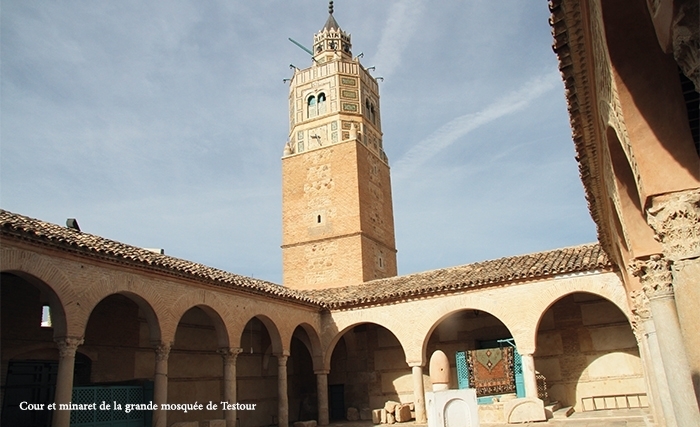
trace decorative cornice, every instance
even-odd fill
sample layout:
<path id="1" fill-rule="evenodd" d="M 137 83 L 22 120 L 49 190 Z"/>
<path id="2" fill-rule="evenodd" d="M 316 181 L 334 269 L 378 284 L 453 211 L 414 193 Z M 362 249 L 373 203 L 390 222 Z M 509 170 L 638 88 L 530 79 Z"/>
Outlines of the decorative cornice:
<path id="1" fill-rule="evenodd" d="M 700 188 L 687 191 L 667 194 L 652 197 L 650 205 L 647 209 L 647 221 L 656 233 L 655 237 L 661 244 L 665 256 L 672 260 L 677 260 L 700 257 Z"/>

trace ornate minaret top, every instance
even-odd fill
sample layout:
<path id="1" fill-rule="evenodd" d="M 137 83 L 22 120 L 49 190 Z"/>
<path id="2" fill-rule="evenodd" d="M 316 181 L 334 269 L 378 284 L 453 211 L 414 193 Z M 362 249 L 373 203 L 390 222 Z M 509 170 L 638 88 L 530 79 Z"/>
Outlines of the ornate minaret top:
<path id="1" fill-rule="evenodd" d="M 329 1 L 329 16 L 324 26 L 314 37 L 313 52 L 314 50 L 314 60 L 321 63 L 331 60 L 338 55 L 349 59 L 352 57 L 351 48 L 351 39 L 350 35 L 343 31 L 338 24 L 333 15 L 334 10 L 333 1 Z"/>

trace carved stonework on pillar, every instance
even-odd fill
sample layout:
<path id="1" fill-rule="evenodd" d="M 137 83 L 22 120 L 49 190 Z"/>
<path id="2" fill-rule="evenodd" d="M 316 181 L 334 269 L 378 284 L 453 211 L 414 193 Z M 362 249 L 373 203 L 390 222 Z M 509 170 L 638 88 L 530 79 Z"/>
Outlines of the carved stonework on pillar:
<path id="1" fill-rule="evenodd" d="M 690 0 L 688 1 L 678 2 L 677 8 L 674 14 L 672 26 L 673 50 L 674 58 L 683 72 L 694 84 L 695 90 L 700 92 L 700 25 L 698 21 L 700 12 L 700 3 L 696 0 Z"/>
<path id="2" fill-rule="evenodd" d="M 66 357 L 75 357 L 78 347 L 83 344 L 84 340 L 82 338 L 70 337 L 61 338 L 55 339 L 59 352 L 59 357 L 62 359 Z"/>
<path id="3" fill-rule="evenodd" d="M 683 192 L 667 194 L 653 197 L 651 205 L 647 210 L 647 222 L 655 231 L 657 240 L 661 243 L 665 256 L 674 261 L 682 259 L 700 257 L 700 188 Z"/>
<path id="4" fill-rule="evenodd" d="M 160 343 L 155 345 L 156 358 L 156 362 L 163 362 L 168 360 L 169 354 L 171 348 L 171 344 L 161 343 Z"/>
<path id="5" fill-rule="evenodd" d="M 673 277 L 671 267 L 671 261 L 659 255 L 654 255 L 646 260 L 634 260 L 630 266 L 630 269 L 633 275 L 639 277 L 642 285 L 645 296 L 650 300 L 666 297 L 673 297 Z"/>
<path id="6" fill-rule="evenodd" d="M 651 313 L 649 305 L 649 301 L 643 290 L 634 290 L 629 295 L 631 302 L 631 310 L 633 314 L 633 318 L 631 324 L 634 334 L 638 344 L 642 343 L 642 338 L 646 333 L 646 329 L 644 325 L 645 322 L 651 319 Z"/>
<path id="7" fill-rule="evenodd" d="M 238 355 L 242 352 L 242 348 L 221 348 L 216 351 L 222 356 L 225 365 L 231 364 L 236 362 Z"/>

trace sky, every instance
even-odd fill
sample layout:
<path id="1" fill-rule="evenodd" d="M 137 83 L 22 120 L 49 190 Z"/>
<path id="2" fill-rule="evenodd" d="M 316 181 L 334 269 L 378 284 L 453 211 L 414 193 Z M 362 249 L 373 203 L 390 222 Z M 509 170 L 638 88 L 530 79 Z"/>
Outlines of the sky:
<path id="1" fill-rule="evenodd" d="M 290 63 L 302 69 L 311 66 L 309 55 L 288 41 L 290 37 L 308 47 L 328 17 L 327 1 L 111 0 L 54 1 L 2 0 L 0 27 L 0 208 L 64 226 L 66 218 L 77 218 L 82 231 L 140 247 L 165 249 L 165 254 L 281 284 L 281 158 L 288 136 L 288 79 L 292 74 Z M 336 0 L 334 16 L 343 30 L 351 34 L 354 54 L 364 53 L 361 62 L 379 77 L 383 143 L 390 162 L 399 275 L 596 241 L 595 225 L 590 218 L 576 164 L 563 87 L 553 51 L 546 0 L 469 0 L 445 2 L 422 0 Z"/>

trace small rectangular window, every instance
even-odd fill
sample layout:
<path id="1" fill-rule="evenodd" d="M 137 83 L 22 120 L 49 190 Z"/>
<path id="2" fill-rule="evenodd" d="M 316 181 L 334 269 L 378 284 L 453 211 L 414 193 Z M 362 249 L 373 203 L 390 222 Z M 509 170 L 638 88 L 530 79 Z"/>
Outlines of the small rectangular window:
<path id="1" fill-rule="evenodd" d="M 50 328 L 52 327 L 52 323 L 50 310 L 50 306 L 48 305 L 43 305 L 42 310 L 42 312 L 41 327 L 46 328 Z"/>

